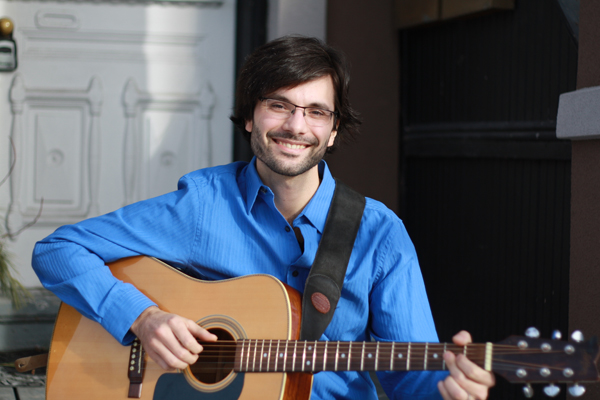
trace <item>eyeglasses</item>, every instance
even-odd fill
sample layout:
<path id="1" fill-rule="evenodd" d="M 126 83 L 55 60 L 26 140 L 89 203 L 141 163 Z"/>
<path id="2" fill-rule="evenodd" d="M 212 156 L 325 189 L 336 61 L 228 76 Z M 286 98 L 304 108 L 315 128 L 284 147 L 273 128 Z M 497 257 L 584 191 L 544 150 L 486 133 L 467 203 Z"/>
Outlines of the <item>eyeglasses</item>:
<path id="1" fill-rule="evenodd" d="M 338 116 L 338 112 L 327 110 L 321 108 L 308 106 L 300 106 L 281 100 L 266 98 L 260 98 L 268 114 L 273 118 L 282 119 L 282 120 L 287 119 L 294 114 L 297 108 L 301 108 L 304 109 L 304 117 L 307 124 L 314 127 L 322 127 L 330 124 L 333 116 Z"/>

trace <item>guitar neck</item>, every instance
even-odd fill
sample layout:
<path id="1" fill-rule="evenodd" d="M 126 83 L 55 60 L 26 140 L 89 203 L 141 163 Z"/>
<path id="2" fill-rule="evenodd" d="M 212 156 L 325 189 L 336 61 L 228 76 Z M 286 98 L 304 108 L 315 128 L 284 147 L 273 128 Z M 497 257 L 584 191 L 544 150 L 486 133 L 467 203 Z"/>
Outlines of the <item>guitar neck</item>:
<path id="1" fill-rule="evenodd" d="M 456 354 L 462 353 L 468 356 L 470 360 L 491 371 L 492 344 L 471 344 L 465 347 L 447 343 L 407 343 L 385 342 L 350 342 L 267 340 L 239 340 L 236 345 L 235 368 L 236 372 L 305 372 L 334 371 L 407 371 L 446 370 L 446 364 L 443 358 L 444 351 L 451 351 Z"/>

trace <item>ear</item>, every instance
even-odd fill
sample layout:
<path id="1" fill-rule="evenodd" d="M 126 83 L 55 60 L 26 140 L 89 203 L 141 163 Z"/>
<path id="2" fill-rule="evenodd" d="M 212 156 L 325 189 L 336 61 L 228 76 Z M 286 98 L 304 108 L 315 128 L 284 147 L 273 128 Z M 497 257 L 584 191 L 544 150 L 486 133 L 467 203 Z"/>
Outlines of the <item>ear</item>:
<path id="1" fill-rule="evenodd" d="M 245 129 L 246 131 L 251 133 L 253 128 L 253 121 L 251 120 L 247 120 L 245 125 Z"/>
<path id="2" fill-rule="evenodd" d="M 339 124 L 339 120 L 336 120 L 336 124 L 331 133 L 330 136 L 328 143 L 328 147 L 334 146 L 333 145 L 338 132 Z"/>
<path id="3" fill-rule="evenodd" d="M 333 130 L 331 133 L 329 138 L 327 147 L 332 147 L 335 141 L 336 136 L 337 138 L 337 130 Z"/>

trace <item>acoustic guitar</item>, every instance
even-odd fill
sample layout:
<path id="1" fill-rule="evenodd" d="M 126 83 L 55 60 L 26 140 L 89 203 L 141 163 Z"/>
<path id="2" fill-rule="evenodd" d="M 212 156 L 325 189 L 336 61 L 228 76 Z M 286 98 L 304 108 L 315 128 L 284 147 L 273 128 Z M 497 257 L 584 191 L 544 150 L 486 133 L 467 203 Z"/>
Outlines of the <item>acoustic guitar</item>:
<path id="1" fill-rule="evenodd" d="M 208 282 L 192 278 L 157 260 L 143 256 L 119 260 L 108 267 L 119 280 L 133 284 L 162 309 L 193 320 L 219 337 L 216 343 L 203 343 L 204 349 L 196 363 L 182 371 L 166 372 L 146 356 L 138 341 L 129 346 L 122 346 L 97 323 L 86 318 L 66 304 L 61 305 L 55 326 L 48 359 L 46 394 L 47 400 L 141 399 L 156 400 L 306 399 L 310 397 L 313 373 L 320 371 L 381 371 L 446 370 L 442 355 L 446 350 L 466 354 L 472 361 L 512 382 L 526 384 L 524 394 L 528 396 L 531 389 L 530 383 L 549 382 L 545 390 L 548 395 L 556 395 L 558 388 L 555 383 L 570 383 L 572 393 L 583 394 L 581 382 L 598 381 L 599 377 L 596 367 L 599 351 L 596 341 L 584 342 L 553 340 L 525 337 L 511 337 L 499 343 L 470 344 L 462 347 L 447 343 L 418 343 L 298 341 L 301 312 L 301 294 L 269 275 L 255 275 L 215 282 Z"/>

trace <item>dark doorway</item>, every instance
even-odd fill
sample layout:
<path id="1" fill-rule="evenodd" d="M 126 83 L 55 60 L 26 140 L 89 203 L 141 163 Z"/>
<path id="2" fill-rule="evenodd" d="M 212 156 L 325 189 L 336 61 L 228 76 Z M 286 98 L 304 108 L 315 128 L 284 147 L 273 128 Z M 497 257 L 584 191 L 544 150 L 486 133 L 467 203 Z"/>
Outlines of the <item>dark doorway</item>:
<path id="1" fill-rule="evenodd" d="M 555 128 L 559 94 L 576 89 L 577 42 L 557 1 L 542 0 L 517 1 L 515 9 L 403 31 L 401 35 L 402 147 L 402 194 L 401 215 L 417 249 L 440 340 L 447 341 L 460 329 L 472 331 L 475 341 L 498 341 L 515 334 L 522 335 L 527 327 L 536 326 L 546 338 L 557 328 L 567 337 L 568 317 L 570 190 L 570 142 L 555 139 Z M 499 381 L 490 399 L 522 399 L 521 388 Z M 535 388 L 537 398 L 543 399 L 541 388 Z"/>

